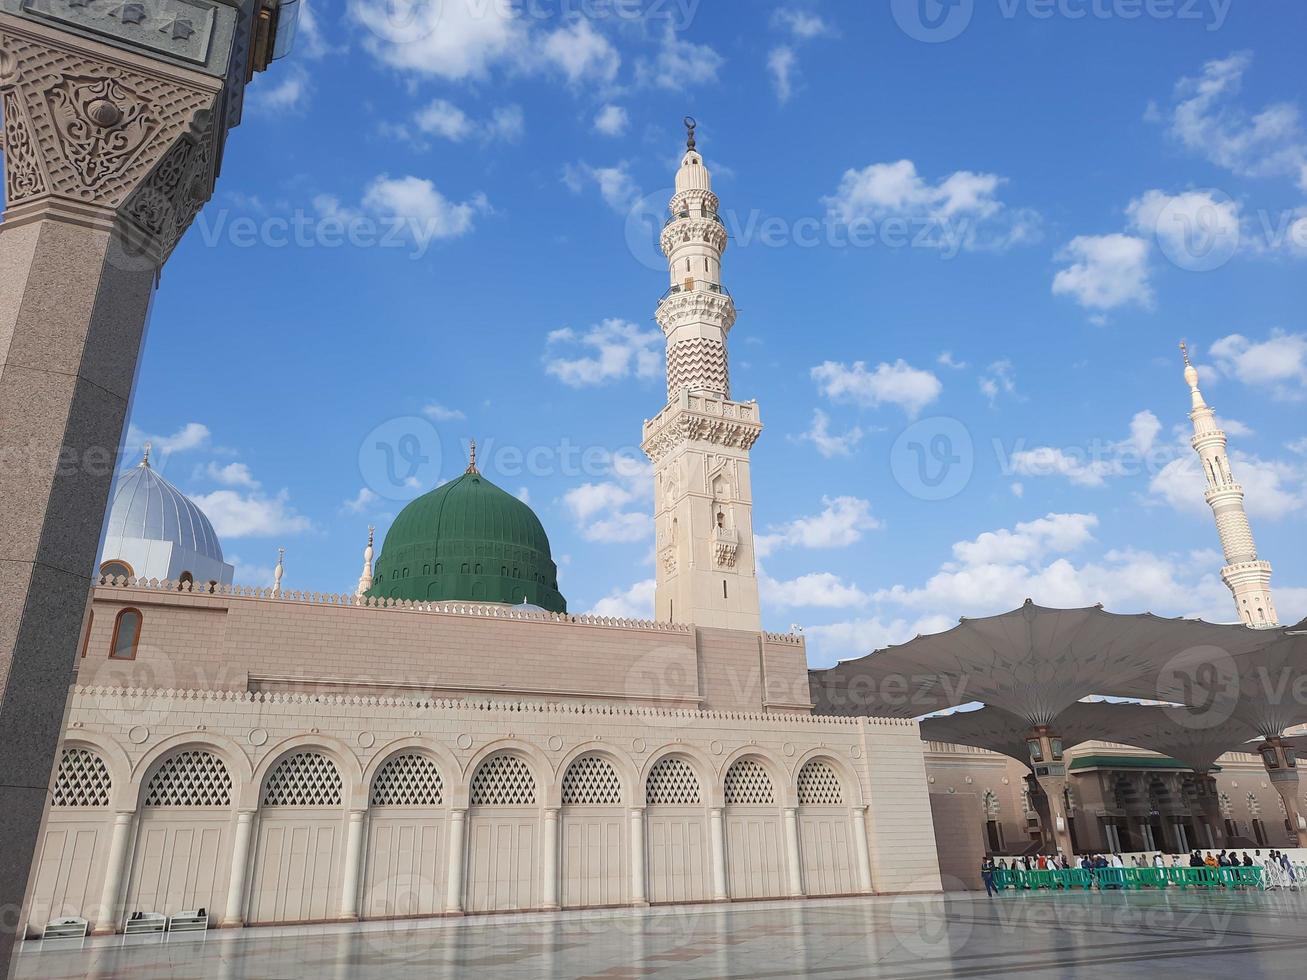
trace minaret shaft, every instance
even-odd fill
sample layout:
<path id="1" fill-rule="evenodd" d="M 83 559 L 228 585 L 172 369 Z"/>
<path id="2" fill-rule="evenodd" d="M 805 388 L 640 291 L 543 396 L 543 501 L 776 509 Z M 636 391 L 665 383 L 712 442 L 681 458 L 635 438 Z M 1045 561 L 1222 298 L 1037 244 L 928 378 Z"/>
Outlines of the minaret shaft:
<path id="1" fill-rule="evenodd" d="M 722 281 L 722 256 L 728 242 L 709 174 L 695 146 L 691 121 L 690 135 L 669 206 L 671 216 L 661 235 L 661 247 L 668 260 L 669 287 L 657 306 L 656 318 L 667 340 L 667 404 L 655 418 L 644 423 L 643 448 L 654 464 L 657 566 L 655 618 L 703 626 L 757 631 L 761 626 L 753 541 L 750 451 L 762 428 L 756 403 L 731 401 L 726 339 L 736 317 L 733 302 Z"/>
<path id="2" fill-rule="evenodd" d="M 1181 344 L 1185 362 L 1185 379 L 1191 390 L 1192 409 L 1189 415 L 1194 431 L 1191 443 L 1200 460 L 1207 486 L 1205 498 L 1213 512 L 1226 564 L 1221 571 L 1222 579 L 1232 592 L 1240 621 L 1253 628 L 1271 628 L 1278 625 L 1270 584 L 1272 565 L 1258 558 L 1255 542 L 1245 509 L 1243 487 L 1235 480 L 1228 454 L 1226 433 L 1218 427 L 1213 409 L 1207 405 L 1198 385 L 1198 373 L 1189 360 L 1187 349 Z"/>

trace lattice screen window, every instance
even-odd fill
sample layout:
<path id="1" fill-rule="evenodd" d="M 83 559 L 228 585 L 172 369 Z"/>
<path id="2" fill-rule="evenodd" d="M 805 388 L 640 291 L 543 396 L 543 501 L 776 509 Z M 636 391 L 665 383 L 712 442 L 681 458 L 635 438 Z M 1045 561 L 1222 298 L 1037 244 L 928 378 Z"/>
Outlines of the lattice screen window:
<path id="1" fill-rule="evenodd" d="M 752 759 L 741 759 L 731 766 L 725 777 L 725 802 L 729 805 L 744 805 L 771 804 L 775 802 L 775 795 L 772 780 L 762 764 Z"/>
<path id="2" fill-rule="evenodd" d="M 536 788 L 534 778 L 527 764 L 519 757 L 509 754 L 500 754 L 489 757 L 477 769 L 471 784 L 470 802 L 471 806 L 520 805 L 530 805 L 536 803 Z"/>
<path id="3" fill-rule="evenodd" d="M 292 755 L 281 761 L 269 776 L 263 795 L 262 805 L 270 807 L 289 806 L 340 806 L 343 801 L 342 777 L 333 761 L 318 752 L 300 752 Z"/>
<path id="4" fill-rule="evenodd" d="M 991 790 L 986 790 L 982 798 L 985 814 L 988 819 L 996 819 L 1000 814 L 1000 802 L 999 798 L 995 792 Z"/>
<path id="5" fill-rule="evenodd" d="M 1222 817 L 1230 820 L 1233 816 L 1233 807 L 1231 799 L 1227 793 L 1221 792 L 1219 795 L 1219 807 Z"/>
<path id="6" fill-rule="evenodd" d="M 110 802 L 111 778 L 106 764 L 98 754 L 84 748 L 66 747 L 62 752 L 53 791 L 53 806 L 74 808 L 107 807 Z"/>
<path id="7" fill-rule="evenodd" d="M 426 756 L 414 753 L 397 756 L 384 764 L 374 779 L 370 803 L 375 806 L 432 806 L 443 804 L 443 781 L 435 762 Z"/>
<path id="8" fill-rule="evenodd" d="M 682 759 L 671 756 L 659 760 L 652 768 L 648 777 L 646 787 L 646 802 L 651 805 L 677 805 L 702 803 L 699 782 L 691 766 Z"/>
<path id="9" fill-rule="evenodd" d="M 223 761 L 211 752 L 200 750 L 188 750 L 168 758 L 153 776 L 147 788 L 144 807 L 226 807 L 231 805 L 232 779 Z"/>
<path id="10" fill-rule="evenodd" d="M 1261 813 L 1261 808 L 1260 803 L 1252 792 L 1247 795 L 1247 804 L 1251 817 L 1260 817 Z"/>
<path id="11" fill-rule="evenodd" d="M 836 773 L 829 763 L 819 760 L 810 760 L 801 769 L 797 777 L 798 798 L 800 805 L 839 805 L 844 803 L 841 783 Z"/>
<path id="12" fill-rule="evenodd" d="M 568 768 L 564 776 L 562 790 L 562 801 L 563 805 L 608 804 L 617 804 L 621 802 L 621 788 L 617 774 L 609 762 L 598 755 L 585 755 L 575 760 Z"/>

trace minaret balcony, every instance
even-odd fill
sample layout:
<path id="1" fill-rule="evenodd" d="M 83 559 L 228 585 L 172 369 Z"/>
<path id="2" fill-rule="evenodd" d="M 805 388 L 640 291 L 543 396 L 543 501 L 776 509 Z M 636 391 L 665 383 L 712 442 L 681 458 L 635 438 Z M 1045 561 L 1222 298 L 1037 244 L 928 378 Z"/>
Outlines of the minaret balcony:
<path id="1" fill-rule="evenodd" d="M 706 292 L 724 296 L 730 298 L 731 294 L 728 288 L 721 284 L 697 279 L 687 279 L 685 283 L 672 285 L 659 299 L 659 306 L 670 297 L 677 294 L 689 292 Z"/>
<path id="2" fill-rule="evenodd" d="M 718 224 L 724 227 L 724 223 L 720 216 L 713 212 L 692 213 L 691 211 L 686 210 L 674 213 L 664 222 L 664 228 L 679 220 L 694 218 L 702 218 L 714 221 Z"/>

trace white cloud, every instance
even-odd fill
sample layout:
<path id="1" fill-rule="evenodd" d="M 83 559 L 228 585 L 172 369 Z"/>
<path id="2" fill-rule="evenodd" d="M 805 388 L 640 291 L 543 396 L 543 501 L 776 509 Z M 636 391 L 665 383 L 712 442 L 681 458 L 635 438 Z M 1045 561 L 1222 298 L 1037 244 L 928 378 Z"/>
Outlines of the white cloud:
<path id="1" fill-rule="evenodd" d="M 893 644 L 901 644 L 917 636 L 942 632 L 956 625 L 958 620 L 944 615 L 930 615 L 914 619 L 871 617 L 805 627 L 810 665 L 814 667 L 833 666 L 839 659 L 860 656 Z"/>
<path id="2" fill-rule="evenodd" d="M 661 376 L 664 338 L 659 330 L 643 330 L 633 323 L 611 317 L 583 332 L 567 328 L 552 331 L 547 337 L 546 371 L 567 385 L 576 388 L 600 385 L 627 378 L 654 379 Z M 568 348 L 579 348 L 588 352 L 581 356 L 569 357 L 560 352 Z"/>
<path id="3" fill-rule="evenodd" d="M 767 65 L 778 100 L 781 104 L 788 103 L 793 93 L 794 77 L 797 72 L 797 57 L 792 47 L 781 45 L 771 50 L 768 56 Z"/>
<path id="4" fill-rule="evenodd" d="M 253 477 L 249 468 L 245 463 L 233 462 L 221 466 L 217 462 L 211 461 L 203 468 L 202 475 L 214 481 L 227 486 L 240 486 L 252 488 L 256 488 L 260 485 Z"/>
<path id="5" fill-rule="evenodd" d="M 968 366 L 966 362 L 955 360 L 950 351 L 944 351 L 937 357 L 937 363 L 945 367 L 956 370 L 963 370 Z"/>
<path id="6" fill-rule="evenodd" d="M 799 441 L 811 441 L 823 457 L 830 458 L 850 455 L 864 434 L 862 429 L 856 425 L 840 435 L 830 432 L 830 420 L 828 414 L 817 408 L 814 412 L 812 423 L 808 431 L 798 436 Z"/>
<path id="7" fill-rule="evenodd" d="M 981 391 L 986 397 L 992 407 L 996 406 L 999 399 L 1003 395 L 1016 396 L 1015 380 L 1013 376 L 1013 366 L 1010 360 L 1002 359 L 991 364 L 988 369 L 988 373 L 980 377 L 978 382 Z"/>
<path id="8" fill-rule="evenodd" d="M 423 414 L 435 421 L 458 421 L 466 419 L 465 413 L 460 410 L 447 407 L 437 403 L 430 403 L 422 408 Z"/>
<path id="9" fill-rule="evenodd" d="M 607 464 L 612 478 L 599 482 L 590 482 L 568 490 L 561 501 L 585 540 L 603 543 L 629 543 L 644 540 L 652 535 L 653 525 L 649 500 L 652 494 L 652 465 L 646 460 L 620 453 L 610 455 Z"/>
<path id="10" fill-rule="evenodd" d="M 658 53 L 654 58 L 641 61 L 637 66 L 636 77 L 640 83 L 675 91 L 680 91 L 690 87 L 716 82 L 724 60 L 711 46 L 680 39 L 670 23 L 663 35 Z"/>
<path id="11" fill-rule="evenodd" d="M 1307 191 L 1307 136 L 1304 132 L 1299 108 L 1291 102 L 1275 102 L 1251 114 L 1234 100 L 1242 88 L 1243 78 L 1253 59 L 1249 52 L 1239 52 L 1228 57 L 1207 62 L 1199 76 L 1183 78 L 1177 85 L 1169 119 L 1171 132 L 1187 147 L 1217 165 L 1239 176 L 1256 177 L 1290 177 Z"/>
<path id="12" fill-rule="evenodd" d="M 356 514 L 365 512 L 372 508 L 380 499 L 378 494 L 366 487 L 361 487 L 354 498 L 343 502 L 342 509 L 346 512 Z"/>
<path id="13" fill-rule="evenodd" d="M 760 570 L 759 575 L 760 594 L 764 604 L 782 608 L 808 607 L 827 608 L 845 608 L 863 606 L 868 600 L 869 596 L 855 585 L 845 582 L 837 576 L 828 572 L 811 573 L 783 581 L 772 579 Z"/>
<path id="14" fill-rule="evenodd" d="M 834 498 L 823 497 L 823 510 L 820 514 L 801 517 L 787 523 L 769 528 L 766 534 L 755 535 L 755 550 L 760 557 L 770 554 L 780 547 L 827 549 L 848 547 L 861 541 L 865 532 L 881 528 L 881 522 L 871 514 L 871 504 L 867 500 L 851 496 L 841 496 Z"/>
<path id="15" fill-rule="evenodd" d="M 656 584 L 655 579 L 647 579 L 635 583 L 627 589 L 616 589 L 605 597 L 596 602 L 590 611 L 591 615 L 620 618 L 637 619 L 648 619 L 652 617 Z"/>
<path id="16" fill-rule="evenodd" d="M 620 214 L 627 214 L 636 204 L 642 196 L 629 172 L 627 163 L 622 162 L 610 167 L 593 167 L 583 162 L 564 165 L 563 182 L 574 193 L 579 193 L 589 184 L 593 184 L 599 189 L 601 197 L 611 209 Z"/>
<path id="17" fill-rule="evenodd" d="M 1140 234 L 1157 240 L 1165 255 L 1183 268 L 1203 269 L 1210 263 L 1219 263 L 1238 249 L 1241 235 L 1241 220 L 1238 203 L 1208 190 L 1192 190 L 1171 196 L 1154 188 L 1127 205 L 1127 215 L 1134 230 Z"/>
<path id="18" fill-rule="evenodd" d="M 1060 476 L 1079 486 L 1096 487 L 1104 485 L 1108 478 L 1123 475 L 1121 463 L 1115 458 L 1090 458 L 1085 454 L 1069 452 L 1055 447 L 1042 446 L 1027 450 L 1018 450 L 1011 453 L 1010 468 L 1013 474 L 1030 477 L 1043 477 Z"/>
<path id="19" fill-rule="evenodd" d="M 284 489 L 274 496 L 270 497 L 258 491 L 243 494 L 236 491 L 223 489 L 207 494 L 195 495 L 192 499 L 209 517 L 220 539 L 293 534 L 309 530 L 312 525 L 308 518 L 296 512 L 289 499 L 289 492 Z"/>
<path id="20" fill-rule="evenodd" d="M 1162 423 L 1153 412 L 1145 409 L 1135 414 L 1131 421 L 1129 443 L 1140 456 L 1145 456 L 1152 452 L 1158 435 L 1162 428 Z"/>
<path id="21" fill-rule="evenodd" d="M 126 447 L 133 450 L 141 450 L 146 442 L 151 444 L 151 453 L 164 456 L 176 452 L 184 452 L 206 447 L 210 444 L 211 432 L 207 426 L 198 422 L 188 422 L 171 435 L 150 434 L 134 425 L 130 425 L 126 441 Z"/>
<path id="22" fill-rule="evenodd" d="M 879 163 L 846 171 L 835 194 L 821 199 L 831 220 L 844 225 L 879 223 L 895 218 L 913 225 L 926 225 L 931 233 L 923 235 L 914 227 L 909 230 L 912 244 L 948 250 L 1002 249 L 1036 240 L 1039 235 L 1039 216 L 1029 209 L 1008 209 L 996 196 L 1005 179 L 994 174 L 958 170 L 933 184 L 918 174 L 915 162 L 906 159 L 891 163 Z"/>
<path id="23" fill-rule="evenodd" d="M 462 203 L 452 202 L 441 193 L 430 180 L 412 176 L 393 178 L 381 174 L 368 186 L 362 198 L 363 207 L 384 220 L 399 220 L 405 222 L 414 239 L 421 242 L 462 236 L 472 230 L 474 216 L 489 207 L 482 196 Z"/>
<path id="24" fill-rule="evenodd" d="M 250 86 L 246 105 L 257 113 L 263 115 L 274 115 L 295 112 L 305 107 L 312 93 L 312 85 L 308 71 L 301 64 L 278 65 L 278 71 L 269 73 Z"/>
<path id="25" fill-rule="evenodd" d="M 444 99 L 435 99 L 416 113 L 414 120 L 419 130 L 429 135 L 435 135 L 456 142 L 462 141 L 473 134 L 475 127 L 469 117 L 460 109 L 452 103 Z"/>
<path id="26" fill-rule="evenodd" d="M 872 371 L 867 370 L 865 362 L 855 362 L 850 366 L 840 362 L 827 361 L 811 369 L 811 376 L 817 383 L 821 393 L 835 402 L 847 402 L 866 407 L 878 407 L 883 404 L 899 405 L 910 417 L 917 415 L 924 407 L 937 399 L 943 387 L 939 379 L 931 372 L 914 368 L 900 358 L 892 364 L 882 362 Z"/>
<path id="27" fill-rule="evenodd" d="M 1075 551 L 1093 540 L 1093 530 L 1098 526 L 1098 519 L 1094 514 L 1072 513 L 1052 513 L 1032 521 L 1019 523 L 1012 529 L 1002 529 L 983 533 L 973 540 L 955 543 L 952 550 L 955 558 L 964 565 L 973 566 L 997 563 L 1027 562 L 1041 558 L 1048 554 L 1063 554 Z"/>
<path id="28" fill-rule="evenodd" d="M 1019 481 L 1014 481 L 1009 488 L 1012 494 L 1018 498 L 1023 498 L 1025 490 L 1024 485 Z"/>
<path id="29" fill-rule="evenodd" d="M 527 27 L 512 4 L 488 2 L 484 0 L 442 0 L 437 4 L 418 0 L 349 0 L 349 13 L 362 31 L 364 47 L 376 58 L 390 67 L 420 75 L 433 76 L 452 81 L 483 77 L 495 65 L 525 61 L 529 44 Z"/>
<path id="30" fill-rule="evenodd" d="M 1245 508 L 1251 517 L 1277 520 L 1292 515 L 1307 506 L 1307 474 L 1302 467 L 1285 461 L 1265 460 L 1255 456 L 1236 452 L 1231 454 L 1233 474 L 1245 491 Z M 1197 515 L 1211 515 L 1205 500 L 1206 481 L 1196 454 L 1186 453 L 1167 463 L 1150 481 L 1149 492 L 1175 509 Z"/>
<path id="31" fill-rule="evenodd" d="M 571 85 L 587 82 L 611 83 L 616 77 L 621 61 L 619 53 L 609 40 L 593 28 L 588 20 L 578 18 L 572 24 L 558 29 L 547 35 L 541 42 L 541 53 L 546 62 L 561 71 Z"/>
<path id="32" fill-rule="evenodd" d="M 1060 252 L 1059 258 L 1072 264 L 1056 273 L 1052 287 L 1053 295 L 1070 295 L 1083 307 L 1096 310 L 1112 310 L 1132 302 L 1149 309 L 1153 304 L 1153 294 L 1149 281 L 1148 258 L 1148 243 L 1142 239 L 1118 233 L 1099 236 L 1077 236 Z"/>
<path id="33" fill-rule="evenodd" d="M 241 556 L 232 555 L 229 560 L 234 567 L 233 583 L 239 585 L 260 588 L 269 588 L 273 586 L 275 575 L 275 566 L 256 564 L 245 561 Z"/>
<path id="34" fill-rule="evenodd" d="M 1220 370 L 1246 384 L 1269 389 L 1275 397 L 1284 400 L 1299 400 L 1307 393 L 1307 335 L 1274 330 L 1266 340 L 1254 341 L 1240 334 L 1232 334 L 1218 340 L 1211 346 L 1210 353 Z"/>
<path id="35" fill-rule="evenodd" d="M 594 127 L 597 132 L 607 136 L 617 137 L 624 133 L 629 123 L 629 118 L 626 108 L 613 104 L 605 104 L 597 113 L 594 120 Z"/>
<path id="36" fill-rule="evenodd" d="M 773 27 L 787 31 L 800 40 L 809 40 L 820 37 L 834 35 L 834 28 L 820 16 L 814 13 L 785 8 L 775 11 L 772 20 Z"/>

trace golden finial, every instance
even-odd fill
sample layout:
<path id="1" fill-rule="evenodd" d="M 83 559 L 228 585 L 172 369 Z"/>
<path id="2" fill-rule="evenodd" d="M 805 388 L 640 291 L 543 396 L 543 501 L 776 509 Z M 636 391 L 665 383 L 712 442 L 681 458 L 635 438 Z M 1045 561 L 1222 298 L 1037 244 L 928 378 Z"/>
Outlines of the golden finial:
<path id="1" fill-rule="evenodd" d="M 476 464 L 476 444 L 473 438 L 469 445 L 469 464 L 465 472 L 468 474 L 479 474 Z"/>
<path id="2" fill-rule="evenodd" d="M 152 447 L 151 442 L 146 441 L 143 446 L 143 457 L 141 463 L 142 466 L 149 468 L 150 464 L 150 455 Z"/>

